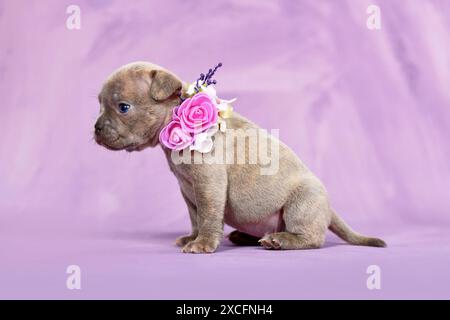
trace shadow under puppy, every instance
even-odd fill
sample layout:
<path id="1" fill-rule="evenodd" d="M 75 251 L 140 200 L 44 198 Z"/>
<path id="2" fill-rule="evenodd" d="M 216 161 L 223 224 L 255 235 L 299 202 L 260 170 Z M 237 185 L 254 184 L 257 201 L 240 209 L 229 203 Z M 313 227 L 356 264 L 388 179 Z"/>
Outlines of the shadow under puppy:
<path id="1" fill-rule="evenodd" d="M 267 249 L 305 249 L 320 248 L 324 243 L 327 228 L 346 241 L 355 245 L 386 247 L 385 242 L 380 239 L 367 237 L 353 231 L 330 207 L 326 191 L 319 179 L 313 175 L 291 150 L 271 135 L 267 135 L 265 139 L 278 143 L 278 167 L 276 172 L 270 175 L 261 174 L 262 165 L 258 162 L 253 164 L 247 163 L 218 164 L 174 163 L 171 150 L 162 146 L 171 170 L 178 180 L 182 195 L 187 205 L 192 226 L 191 234 L 177 239 L 176 243 L 185 253 L 213 253 L 223 238 L 223 228 L 225 223 L 237 229 L 228 236 L 233 243 L 240 245 L 261 245 Z M 143 62 L 137 62 L 123 66 L 112 74 L 105 82 L 99 96 L 101 112 L 95 126 L 95 139 L 97 143 L 111 150 L 137 151 L 158 145 L 160 132 L 171 121 L 173 109 L 181 103 L 187 85 L 170 72 L 154 64 Z M 256 125 L 234 112 L 225 122 L 228 129 L 260 129 Z M 236 146 L 227 144 L 227 139 L 223 149 L 225 154 L 236 151 Z M 227 132 L 218 131 L 215 140 L 225 136 Z M 185 148 L 183 152 L 198 153 Z M 231 140 L 234 145 L 237 140 Z"/>

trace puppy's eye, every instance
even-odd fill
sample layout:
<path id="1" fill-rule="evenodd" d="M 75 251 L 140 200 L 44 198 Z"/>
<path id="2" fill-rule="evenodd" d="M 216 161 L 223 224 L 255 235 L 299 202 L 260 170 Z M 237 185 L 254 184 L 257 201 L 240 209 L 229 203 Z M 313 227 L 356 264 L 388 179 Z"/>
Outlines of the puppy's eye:
<path id="1" fill-rule="evenodd" d="M 126 103 L 119 103 L 119 112 L 124 114 L 128 112 L 130 109 L 131 107 L 132 106 Z"/>

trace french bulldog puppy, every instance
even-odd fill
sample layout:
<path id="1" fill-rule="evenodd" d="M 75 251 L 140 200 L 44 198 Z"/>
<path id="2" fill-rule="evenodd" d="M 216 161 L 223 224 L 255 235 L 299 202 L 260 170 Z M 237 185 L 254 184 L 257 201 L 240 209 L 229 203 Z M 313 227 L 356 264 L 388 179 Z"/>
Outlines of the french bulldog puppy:
<path id="1" fill-rule="evenodd" d="M 324 244 L 326 231 L 328 228 L 349 244 L 378 247 L 386 247 L 384 240 L 364 236 L 353 231 L 330 207 L 326 190 L 320 181 L 298 158 L 291 150 L 272 135 L 267 135 L 266 139 L 278 145 L 277 155 L 278 167 L 274 174 L 261 174 L 262 163 L 176 163 L 173 159 L 172 151 L 159 143 L 159 136 L 162 129 L 170 122 L 174 108 L 180 104 L 188 86 L 172 73 L 154 64 L 143 62 L 136 62 L 124 66 L 115 71 L 105 82 L 99 96 L 101 112 L 95 126 L 95 139 L 98 144 L 112 150 L 137 151 L 160 144 L 167 159 L 171 170 L 178 180 L 182 195 L 186 203 L 192 226 L 191 234 L 176 239 L 176 243 L 186 253 L 212 253 L 217 249 L 223 237 L 224 222 L 236 229 L 229 236 L 230 241 L 238 245 L 260 245 L 266 249 L 308 249 L 319 248 Z M 215 139 L 223 137 L 230 131 L 241 129 L 260 129 L 255 124 L 234 112 L 226 121 L 227 131 L 217 131 Z M 225 155 L 236 151 L 235 142 L 227 142 L 223 149 Z M 195 156 L 196 152 L 188 149 L 183 151 Z"/>

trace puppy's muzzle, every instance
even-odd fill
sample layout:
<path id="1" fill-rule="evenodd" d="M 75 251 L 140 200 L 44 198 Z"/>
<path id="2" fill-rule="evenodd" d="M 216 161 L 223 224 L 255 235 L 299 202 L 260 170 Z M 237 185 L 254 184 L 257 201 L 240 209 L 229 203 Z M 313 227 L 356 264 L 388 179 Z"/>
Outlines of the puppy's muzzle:
<path id="1" fill-rule="evenodd" d="M 107 121 L 102 118 L 99 118 L 96 122 L 94 128 L 95 126 L 95 135 L 96 137 L 100 137 L 104 131 L 105 126 Z"/>
<path id="2" fill-rule="evenodd" d="M 112 128 L 112 124 L 111 121 L 103 117 L 100 117 L 95 124 L 95 140 L 100 144 L 105 144 L 114 143 L 119 137 L 118 133 Z"/>

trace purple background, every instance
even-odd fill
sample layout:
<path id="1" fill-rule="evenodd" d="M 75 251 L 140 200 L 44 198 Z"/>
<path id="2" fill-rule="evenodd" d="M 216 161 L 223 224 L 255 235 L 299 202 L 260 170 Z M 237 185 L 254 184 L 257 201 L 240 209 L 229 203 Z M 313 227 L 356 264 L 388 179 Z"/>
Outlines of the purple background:
<path id="1" fill-rule="evenodd" d="M 450 89 L 450 1 L 213 1 L 23 1 L 1 0 L 0 5 L 0 94 L 2 98 L 0 158 L 0 298 L 266 298 L 270 299 L 335 298 L 450 298 Z M 220 60 L 225 64 L 217 75 L 219 94 L 225 98 L 239 97 L 235 109 L 266 128 L 279 128 L 282 138 L 326 184 L 334 207 L 356 230 L 382 237 L 391 245 L 388 249 L 347 246 L 331 234 L 323 250 L 276 252 L 255 248 L 238 248 L 225 241 L 215 255 L 184 255 L 173 244 L 175 237 L 189 231 L 188 213 L 160 148 L 131 154 L 107 152 L 92 141 L 92 128 L 99 110 L 96 96 L 104 80 L 115 68 L 138 59 L 163 65 L 188 82 Z M 65 286 L 67 265 L 76 264 L 82 268 L 82 291 L 68 291 Z M 366 28 L 366 7 L 373 2 L 381 6 L 382 30 L 372 31 Z M 82 30 L 66 30 L 66 7 L 73 2 L 82 9 Z M 366 289 L 366 266 L 378 264 L 382 271 L 382 289 L 374 292 Z"/>

